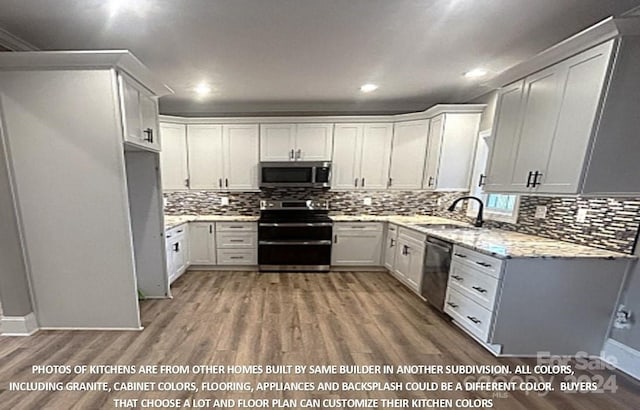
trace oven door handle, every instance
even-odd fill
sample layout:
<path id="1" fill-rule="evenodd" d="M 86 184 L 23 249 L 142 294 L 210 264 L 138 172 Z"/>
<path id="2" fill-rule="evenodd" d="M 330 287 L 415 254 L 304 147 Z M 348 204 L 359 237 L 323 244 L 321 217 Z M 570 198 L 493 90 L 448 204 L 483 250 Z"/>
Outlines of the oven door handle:
<path id="1" fill-rule="evenodd" d="M 331 245 L 331 240 L 313 240 L 311 241 L 259 241 L 258 245 Z"/>
<path id="2" fill-rule="evenodd" d="M 328 227 L 332 226 L 332 222 L 314 223 L 288 223 L 284 222 L 286 223 L 259 223 L 259 226 L 264 227 Z"/>

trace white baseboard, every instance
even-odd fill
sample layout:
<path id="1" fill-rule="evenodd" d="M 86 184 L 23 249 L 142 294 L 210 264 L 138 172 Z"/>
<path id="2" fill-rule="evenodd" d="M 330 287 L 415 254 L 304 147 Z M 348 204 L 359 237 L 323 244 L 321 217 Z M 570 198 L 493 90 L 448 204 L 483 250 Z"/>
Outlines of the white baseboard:
<path id="1" fill-rule="evenodd" d="M 601 359 L 606 362 L 612 365 L 623 372 L 635 378 L 640 380 L 640 351 L 634 349 L 624 344 L 613 339 L 609 338 L 605 343 L 601 355 Z"/>
<path id="2" fill-rule="evenodd" d="M 0 331 L 2 336 L 30 336 L 39 330 L 35 315 L 33 312 L 25 316 L 4 316 L 0 318 Z"/>

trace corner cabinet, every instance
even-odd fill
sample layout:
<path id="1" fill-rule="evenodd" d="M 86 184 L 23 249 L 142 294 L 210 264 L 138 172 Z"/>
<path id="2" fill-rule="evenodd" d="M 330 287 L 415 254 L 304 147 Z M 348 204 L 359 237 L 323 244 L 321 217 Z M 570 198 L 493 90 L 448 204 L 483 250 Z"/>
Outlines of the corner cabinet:
<path id="1" fill-rule="evenodd" d="M 432 118 L 430 123 L 423 186 L 424 190 L 437 191 L 463 191 L 468 190 L 471 176 L 471 171 L 481 116 L 481 112 L 475 113 L 443 113 Z"/>
<path id="2" fill-rule="evenodd" d="M 343 223 L 339 222 L 334 224 L 333 229 L 334 237 L 332 249 L 332 265 L 337 266 L 379 266 L 382 242 L 383 238 L 383 224 L 378 222 L 363 222 Z"/>
<path id="3" fill-rule="evenodd" d="M 396 123 L 394 126 L 394 131 L 389 178 L 388 184 L 390 189 L 418 190 L 422 188 L 422 184 L 429 130 L 429 120 L 417 120 Z"/>
<path id="4" fill-rule="evenodd" d="M 147 150 L 160 151 L 161 147 L 160 141 L 158 119 L 158 107 L 157 98 L 149 91 L 134 80 L 124 74 L 119 74 L 118 78 L 121 107 L 124 138 L 125 142 Z"/>
<path id="5" fill-rule="evenodd" d="M 640 92 L 640 82 L 636 71 L 640 61 L 640 41 L 637 35 L 612 39 L 537 72 L 499 90 L 494 125 L 493 141 L 488 165 L 485 191 L 490 192 L 507 192 L 539 194 L 627 195 L 640 193 L 640 163 L 637 159 L 640 154 L 640 141 L 637 137 L 637 131 L 640 127 L 640 118 L 637 114 L 637 96 Z"/>
<path id="6" fill-rule="evenodd" d="M 332 188 L 339 190 L 387 189 L 393 130 L 393 124 L 389 123 L 351 124 L 335 124 L 335 137 L 334 142 Z"/>
<path id="7" fill-rule="evenodd" d="M 262 124 L 260 127 L 260 161 L 330 161 L 333 147 L 333 124 L 324 124 L 302 123 L 300 124 Z"/>

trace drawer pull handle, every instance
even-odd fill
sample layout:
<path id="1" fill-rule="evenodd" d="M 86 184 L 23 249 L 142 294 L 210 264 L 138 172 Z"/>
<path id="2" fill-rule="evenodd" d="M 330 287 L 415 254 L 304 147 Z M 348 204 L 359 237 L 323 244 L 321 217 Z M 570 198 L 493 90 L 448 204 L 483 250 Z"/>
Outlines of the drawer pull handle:
<path id="1" fill-rule="evenodd" d="M 481 321 L 475 317 L 471 316 L 468 316 L 466 317 L 474 323 L 477 324 L 481 323 Z"/>
<path id="2" fill-rule="evenodd" d="M 394 247 L 395 245 L 395 241 L 396 240 L 392 239 L 390 241 L 390 248 Z"/>
<path id="3" fill-rule="evenodd" d="M 244 240 L 240 239 L 230 239 L 230 242 L 239 243 L 244 242 Z"/>
<path id="4" fill-rule="evenodd" d="M 241 229 L 244 227 L 240 225 L 230 225 L 229 228 L 232 229 Z"/>
<path id="5" fill-rule="evenodd" d="M 451 277 L 455 280 L 459 281 L 463 281 L 463 278 L 457 275 L 451 275 Z"/>
<path id="6" fill-rule="evenodd" d="M 487 290 L 482 288 L 478 286 L 473 286 L 472 288 L 480 293 L 486 293 L 487 291 Z"/>
<path id="7" fill-rule="evenodd" d="M 182 230 L 178 230 L 177 233 L 181 233 L 184 231 Z"/>
<path id="8" fill-rule="evenodd" d="M 453 309 L 454 307 L 454 309 L 459 307 L 459 305 L 451 302 L 447 302 L 447 305 L 451 306 Z"/>
<path id="9" fill-rule="evenodd" d="M 493 265 L 484 262 L 476 261 L 475 263 L 481 266 L 486 267 L 487 267 L 487 268 L 492 266 Z"/>
<path id="10" fill-rule="evenodd" d="M 238 260 L 239 259 L 244 259 L 244 257 L 242 256 L 231 256 L 230 259 Z"/>
<path id="11" fill-rule="evenodd" d="M 467 256 L 463 254 L 458 253 L 454 253 L 455 256 L 462 258 L 466 258 Z"/>

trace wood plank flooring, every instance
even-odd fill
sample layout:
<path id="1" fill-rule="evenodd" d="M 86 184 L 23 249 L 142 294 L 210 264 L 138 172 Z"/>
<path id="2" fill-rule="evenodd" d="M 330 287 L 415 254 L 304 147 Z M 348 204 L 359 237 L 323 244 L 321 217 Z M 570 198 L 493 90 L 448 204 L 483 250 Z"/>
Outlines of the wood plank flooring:
<path id="1" fill-rule="evenodd" d="M 245 391 L 111 392 L 9 392 L 9 382 L 43 381 L 48 382 L 104 382 L 146 381 L 195 382 L 199 388 L 202 382 L 326 382 L 417 382 L 466 381 L 468 376 L 450 375 L 285 375 L 279 374 L 169 375 L 31 375 L 31 365 L 119 364 L 124 365 L 279 365 L 283 364 L 318 365 L 461 365 L 535 365 L 535 360 L 496 359 L 456 327 L 384 272 L 334 272 L 327 274 L 260 274 L 253 272 L 187 272 L 173 285 L 174 299 L 142 301 L 141 306 L 144 331 L 45 331 L 28 338 L 0 337 L 0 409 L 89 409 L 114 408 L 113 399 L 153 398 L 186 399 L 202 398 L 219 399 L 281 398 L 288 399 L 407 398 L 492 399 L 495 409 L 636 409 L 640 407 L 640 383 L 618 372 L 596 371 L 577 373 L 578 377 L 615 376 L 616 393 L 567 394 L 556 391 L 546 394 L 511 392 L 504 397 L 497 397 L 491 392 L 360 391 L 356 392 Z"/>

